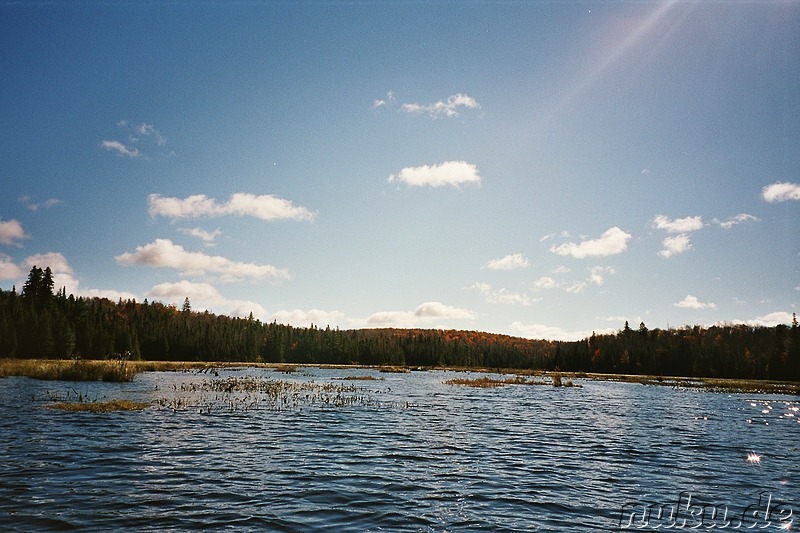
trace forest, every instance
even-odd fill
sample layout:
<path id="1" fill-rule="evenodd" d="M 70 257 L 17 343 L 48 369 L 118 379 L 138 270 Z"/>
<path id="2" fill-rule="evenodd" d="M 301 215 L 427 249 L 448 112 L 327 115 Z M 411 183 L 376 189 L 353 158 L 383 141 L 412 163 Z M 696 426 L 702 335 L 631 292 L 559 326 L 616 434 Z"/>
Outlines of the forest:
<path id="1" fill-rule="evenodd" d="M 55 291 L 52 271 L 33 267 L 20 293 L 0 290 L 0 358 L 106 359 L 123 357 L 148 360 L 269 362 L 303 363 L 556 370 L 566 371 L 800 381 L 800 329 L 795 315 L 791 324 L 766 327 L 733 324 L 649 330 L 643 322 L 634 330 L 628 324 L 613 334 L 600 334 L 575 342 L 537 340 L 473 331 L 421 329 L 322 329 L 314 325 L 306 328 L 235 317 L 193 311 L 188 297 L 181 308 L 157 302 L 76 297 L 62 289 Z"/>

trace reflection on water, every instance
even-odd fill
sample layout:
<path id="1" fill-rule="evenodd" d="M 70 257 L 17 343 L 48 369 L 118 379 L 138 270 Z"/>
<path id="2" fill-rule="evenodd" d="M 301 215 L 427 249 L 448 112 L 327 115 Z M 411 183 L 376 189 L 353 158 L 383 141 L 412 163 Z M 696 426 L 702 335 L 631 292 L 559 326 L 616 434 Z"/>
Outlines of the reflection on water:
<path id="1" fill-rule="evenodd" d="M 221 371 L 219 377 L 189 373 L 144 373 L 128 384 L 65 384 L 8 377 L 0 382 L 0 529 L 180 529 L 233 527 L 246 530 L 425 531 L 489 531 L 658 529 L 666 522 L 641 521 L 647 510 L 673 508 L 696 520 L 706 501 L 720 508 L 755 511 L 759 527 L 777 530 L 791 521 L 800 526 L 798 448 L 800 441 L 800 402 L 794 397 L 712 393 L 626 383 L 583 381 L 580 388 L 518 386 L 478 389 L 444 384 L 457 374 L 446 372 L 386 374 L 365 370 L 308 369 L 289 375 L 258 369 Z M 150 402 L 154 406 L 142 412 L 72 413 L 45 409 L 48 400 L 70 394 L 98 400 L 118 398 Z M 766 500 L 776 514 L 770 517 L 753 505 Z M 345 381 L 343 377 L 368 374 L 377 380 Z M 249 387 L 230 387 L 230 383 L 250 383 Z"/>

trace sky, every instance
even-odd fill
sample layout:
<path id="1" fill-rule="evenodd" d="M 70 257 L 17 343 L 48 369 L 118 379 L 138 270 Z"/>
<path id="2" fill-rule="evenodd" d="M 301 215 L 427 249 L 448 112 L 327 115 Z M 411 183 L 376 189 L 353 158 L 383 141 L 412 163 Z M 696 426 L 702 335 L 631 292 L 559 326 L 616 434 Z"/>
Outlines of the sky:
<path id="1" fill-rule="evenodd" d="M 32 265 L 53 269 L 56 287 L 78 296 L 183 304 L 188 296 L 194 310 L 321 328 L 411 327 L 476 330 L 533 338 L 569 340 L 640 325 L 663 328 L 723 323 L 790 324 L 800 295 L 800 1 L 527 1 L 481 2 L 373 1 L 289 2 L 19 1 L 0 4 L 0 289 L 20 291 Z"/>

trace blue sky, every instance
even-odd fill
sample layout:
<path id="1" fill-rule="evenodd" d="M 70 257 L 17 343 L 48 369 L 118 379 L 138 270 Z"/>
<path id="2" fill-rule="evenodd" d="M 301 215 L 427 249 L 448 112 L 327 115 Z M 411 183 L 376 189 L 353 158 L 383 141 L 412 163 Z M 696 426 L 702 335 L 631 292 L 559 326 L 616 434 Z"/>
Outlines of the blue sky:
<path id="1" fill-rule="evenodd" d="M 540 338 L 573 339 L 643 321 L 650 327 L 737 322 L 771 325 L 790 322 L 800 293 L 800 2 L 703 2 L 670 0 L 661 2 L 113 2 L 2 2 L 0 14 L 0 289 L 20 288 L 32 264 L 54 269 L 57 286 L 77 295 L 182 303 L 187 296 L 195 309 L 305 326 L 457 328 Z"/>

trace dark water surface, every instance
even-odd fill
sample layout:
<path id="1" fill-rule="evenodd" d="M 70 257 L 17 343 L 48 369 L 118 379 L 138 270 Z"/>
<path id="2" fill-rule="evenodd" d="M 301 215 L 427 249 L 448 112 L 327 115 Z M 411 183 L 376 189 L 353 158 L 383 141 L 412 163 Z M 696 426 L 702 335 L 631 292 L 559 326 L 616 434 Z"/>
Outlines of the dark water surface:
<path id="1" fill-rule="evenodd" d="M 581 388 L 521 385 L 482 389 L 444 384 L 446 379 L 483 376 L 448 372 L 379 373 L 373 370 L 308 368 L 288 375 L 262 369 L 220 371 L 218 376 L 196 373 L 144 373 L 128 384 L 44 382 L 21 378 L 0 379 L 0 530 L 155 530 L 232 529 L 263 531 L 553 531 L 718 528 L 761 530 L 800 529 L 800 400 L 791 396 L 716 393 L 624 383 L 580 381 Z M 126 399 L 153 402 L 155 406 L 139 412 L 89 413 L 64 412 L 45 408 L 55 398 Z M 343 377 L 370 374 L 376 381 L 346 381 Z M 260 384 L 283 382 L 278 392 Z"/>

